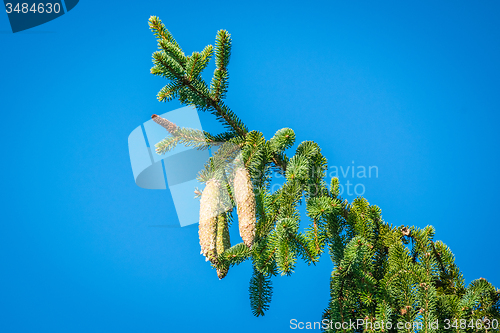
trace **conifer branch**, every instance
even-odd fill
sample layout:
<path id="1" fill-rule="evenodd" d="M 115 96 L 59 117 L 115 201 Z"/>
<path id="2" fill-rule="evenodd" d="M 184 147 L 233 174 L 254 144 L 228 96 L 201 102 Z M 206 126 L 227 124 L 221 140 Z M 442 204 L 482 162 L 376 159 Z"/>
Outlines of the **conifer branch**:
<path id="1" fill-rule="evenodd" d="M 167 138 L 156 144 L 156 152 L 159 154 L 165 153 L 173 149 L 179 143 L 194 147 L 200 150 L 210 148 L 210 147 L 219 145 L 222 143 L 212 140 L 212 137 L 209 133 L 199 130 L 184 128 L 180 127 L 166 119 L 154 114 L 153 113 L 152 119 L 158 124 L 166 129 L 172 136 Z"/>
<path id="2" fill-rule="evenodd" d="M 255 316 L 264 316 L 264 312 L 269 309 L 269 304 L 271 300 L 272 294 L 272 284 L 269 276 L 264 275 L 254 268 L 253 275 L 250 282 L 249 293 L 250 291 L 250 300 L 252 311 Z"/>
<path id="3" fill-rule="evenodd" d="M 179 127 L 166 119 L 153 115 L 153 120 L 165 128 L 171 135 L 157 144 L 157 152 L 167 152 L 180 143 L 200 149 L 218 145 L 218 149 L 200 172 L 198 179 L 208 185 L 201 195 L 205 212 L 209 212 L 217 206 L 208 194 L 227 188 L 227 202 L 237 206 L 238 220 L 244 221 L 245 241 L 230 248 L 228 233 L 233 208 L 229 207 L 216 218 L 208 213 L 202 216 L 203 227 L 200 240 L 203 253 L 216 269 L 219 277 L 224 277 L 230 267 L 251 259 L 254 266 L 249 289 L 252 312 L 256 316 L 262 316 L 269 307 L 272 293 L 271 277 L 279 272 L 288 275 L 293 273 L 297 255 L 309 264 L 317 262 L 326 247 L 334 266 L 330 282 L 330 301 L 323 318 L 344 322 L 361 315 L 370 320 L 396 321 L 400 319 L 433 322 L 435 318 L 478 319 L 500 319 L 500 292 L 484 279 L 475 280 L 466 288 L 463 276 L 456 265 L 451 250 L 441 242 L 433 240 L 434 228 L 395 227 L 382 219 L 381 210 L 360 196 L 350 203 L 340 196 L 338 179 L 334 177 L 328 190 L 325 183 L 327 163 L 318 144 L 311 141 L 302 142 L 290 159 L 284 152 L 295 144 L 295 133 L 289 128 L 280 129 L 269 141 L 259 131 L 250 131 L 225 103 L 229 77 L 227 69 L 231 53 L 231 37 L 227 31 L 221 30 L 217 33 L 215 47 L 210 45 L 188 57 L 158 18 L 151 17 L 150 26 L 158 40 L 159 50 L 153 53 L 154 66 L 151 73 L 171 80 L 158 94 L 159 101 L 179 100 L 182 104 L 194 105 L 201 110 L 210 112 L 227 128 L 226 132 L 215 135 L 202 131 Z M 311 221 L 304 234 L 299 231 L 300 216 L 298 206 L 305 199 L 307 215 Z M 200 75 L 214 54 L 216 67 L 209 87 Z M 272 171 L 278 171 L 287 178 L 281 188 L 271 194 Z M 226 174 L 226 169 L 240 153 L 239 178 Z M 237 186 L 228 185 L 236 180 Z"/>

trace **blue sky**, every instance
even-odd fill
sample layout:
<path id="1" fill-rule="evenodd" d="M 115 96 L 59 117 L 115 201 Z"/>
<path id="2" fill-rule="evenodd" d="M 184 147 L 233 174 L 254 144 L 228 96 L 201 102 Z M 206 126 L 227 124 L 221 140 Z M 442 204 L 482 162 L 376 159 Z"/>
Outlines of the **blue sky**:
<path id="1" fill-rule="evenodd" d="M 154 113 L 160 114 L 180 107 L 178 103 L 159 103 L 154 96 L 167 81 L 149 74 L 155 42 L 146 22 L 152 14 L 161 18 L 188 54 L 214 42 L 217 29 L 227 29 L 233 36 L 228 103 L 250 128 L 262 131 L 268 139 L 280 128 L 293 127 L 299 140 L 318 141 L 331 166 L 378 166 L 378 177 L 364 179 L 348 177 L 340 180 L 363 184 L 368 201 L 381 207 L 385 221 L 396 225 L 435 226 L 437 238 L 450 246 L 467 282 L 483 276 L 500 288 L 498 233 L 499 168 L 500 52 L 499 5 L 497 1 L 415 1 L 330 1 L 321 3 L 256 1 L 239 3 L 146 1 L 142 2 L 103 2 L 82 0 L 72 11 L 55 20 L 25 32 L 11 34 L 6 14 L 0 14 L 0 108 L 2 117 L 1 146 L 3 165 L 0 299 L 0 326 L 2 332 L 183 332 L 207 331 L 272 332 L 287 331 L 292 318 L 304 321 L 318 320 L 328 301 L 328 281 L 332 266 L 327 257 L 316 267 L 299 266 L 294 276 L 274 278 L 275 291 L 270 309 L 264 318 L 252 317 L 247 292 L 251 271 L 249 262 L 231 270 L 221 282 L 199 253 L 197 228 L 159 228 L 152 225 L 176 225 L 177 218 L 169 191 L 141 189 L 135 185 L 128 155 L 127 136 Z M 216 130 L 218 126 L 210 115 L 202 114 L 204 128 Z"/>

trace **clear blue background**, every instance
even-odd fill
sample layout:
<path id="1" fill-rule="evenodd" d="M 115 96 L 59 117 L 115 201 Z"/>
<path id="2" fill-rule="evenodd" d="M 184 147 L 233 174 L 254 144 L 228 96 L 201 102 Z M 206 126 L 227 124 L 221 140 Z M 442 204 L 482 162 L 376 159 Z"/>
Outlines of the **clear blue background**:
<path id="1" fill-rule="evenodd" d="M 250 128 L 261 130 L 268 138 L 285 125 L 294 129 L 299 140 L 316 140 L 332 166 L 378 166 L 379 175 L 370 179 L 341 179 L 365 185 L 368 202 L 381 206 L 385 220 L 395 225 L 436 226 L 436 238 L 451 246 L 467 282 L 483 276 L 500 288 L 498 233 L 499 167 L 500 9 L 498 1 L 406 1 L 244 2 L 120 1 L 110 2 L 82 0 L 71 12 L 51 22 L 25 32 L 11 34 L 6 13 L 0 13 L 0 88 L 2 175 L 0 251 L 0 331 L 5 332 L 280 332 L 289 330 L 289 320 L 317 321 L 327 304 L 331 264 L 327 257 L 316 267 L 299 266 L 294 276 L 274 278 L 275 291 L 271 308 L 263 318 L 251 317 L 247 291 L 251 270 L 249 262 L 231 270 L 221 282 L 199 253 L 197 228 L 151 227 L 178 223 L 169 191 L 143 190 L 134 184 L 126 142 L 130 132 L 154 114 L 179 108 L 177 103 L 160 104 L 154 96 L 166 81 L 149 73 L 156 42 L 146 23 L 151 14 L 161 17 L 188 54 L 214 42 L 217 29 L 229 29 L 234 42 L 228 103 Z M 207 128 L 216 129 L 215 120 L 207 115 L 201 119 Z M 233 230 L 233 244 L 239 235 Z"/>

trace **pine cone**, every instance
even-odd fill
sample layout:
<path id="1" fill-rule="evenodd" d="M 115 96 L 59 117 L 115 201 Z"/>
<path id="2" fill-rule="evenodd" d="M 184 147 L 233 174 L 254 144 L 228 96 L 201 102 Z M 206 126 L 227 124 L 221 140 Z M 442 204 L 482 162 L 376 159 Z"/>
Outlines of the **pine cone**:
<path id="1" fill-rule="evenodd" d="M 234 195 L 237 207 L 237 211 L 239 223 L 240 236 L 242 237 L 244 243 L 250 248 L 253 243 L 255 235 L 256 215 L 256 206 L 253 188 L 248 171 L 243 167 L 239 167 L 235 170 L 234 177 Z"/>
<path id="2" fill-rule="evenodd" d="M 168 120 L 159 116 L 155 114 L 153 114 L 152 117 L 153 121 L 165 128 L 169 133 L 174 134 L 177 130 L 177 125 L 176 125 Z"/>
<path id="3" fill-rule="evenodd" d="M 212 178 L 211 180 L 207 181 L 206 186 L 202 194 L 200 201 L 199 237 L 200 240 L 201 252 L 206 258 L 206 260 L 215 264 L 217 259 L 216 244 L 217 213 L 217 211 L 219 198 L 220 186 L 219 182 Z"/>
<path id="4" fill-rule="evenodd" d="M 229 229 L 227 221 L 225 214 L 220 214 L 217 219 L 217 228 L 216 247 L 216 251 L 217 255 L 222 254 L 226 250 L 230 248 L 230 240 Z M 223 279 L 227 275 L 229 267 L 227 265 L 223 265 L 222 266 L 220 262 L 217 268 L 217 274 L 219 279 Z"/>

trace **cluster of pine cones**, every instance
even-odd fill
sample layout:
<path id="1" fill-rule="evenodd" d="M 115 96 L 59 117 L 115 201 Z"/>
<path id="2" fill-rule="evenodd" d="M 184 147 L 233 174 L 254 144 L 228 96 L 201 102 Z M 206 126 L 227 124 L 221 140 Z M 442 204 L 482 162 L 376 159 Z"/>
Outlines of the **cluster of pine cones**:
<path id="1" fill-rule="evenodd" d="M 200 202 L 199 236 L 201 248 L 201 252 L 206 258 L 206 260 L 217 266 L 217 257 L 230 247 L 229 231 L 226 211 L 230 210 L 232 206 L 223 185 L 217 179 L 213 178 L 206 182 L 206 187 L 202 194 Z M 242 165 L 238 165 L 234 170 L 232 177 L 234 200 L 236 204 L 239 223 L 239 231 L 245 245 L 251 248 L 255 237 L 256 214 L 255 216 L 256 205 L 250 176 L 246 168 Z M 177 135 L 178 126 L 166 119 L 154 114 L 152 117 L 153 121 L 165 128 L 171 135 Z M 217 274 L 220 279 L 224 278 L 229 268 L 218 265 Z M 241 156 L 233 161 L 241 163 Z"/>
<path id="2" fill-rule="evenodd" d="M 201 252 L 212 264 L 217 265 L 217 257 L 231 246 L 230 244 L 228 224 L 224 208 L 223 189 L 221 182 L 215 179 L 211 179 L 206 182 L 206 186 L 201 196 L 200 205 L 199 234 Z M 232 188 L 235 202 L 236 203 L 240 235 L 245 245 L 251 248 L 255 237 L 256 213 L 256 206 L 252 183 L 248 172 L 244 165 L 236 168 L 233 174 Z M 217 276 L 221 279 L 227 275 L 228 267 L 219 267 L 217 270 Z"/>

